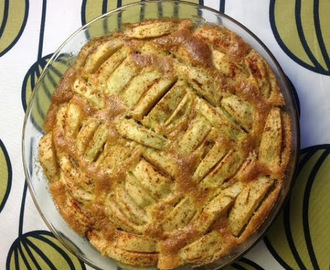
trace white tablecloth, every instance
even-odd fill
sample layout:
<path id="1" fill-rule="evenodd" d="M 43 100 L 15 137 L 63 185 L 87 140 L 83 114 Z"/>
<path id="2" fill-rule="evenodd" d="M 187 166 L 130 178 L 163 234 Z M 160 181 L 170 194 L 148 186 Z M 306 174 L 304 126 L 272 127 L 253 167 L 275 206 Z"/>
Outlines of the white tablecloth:
<path id="1" fill-rule="evenodd" d="M 294 1 L 280 0 L 205 0 L 200 3 L 226 13 L 243 24 L 258 36 L 276 57 L 294 87 L 300 109 L 301 143 L 300 165 L 296 182 L 291 197 L 279 218 L 264 239 L 228 269 L 330 269 L 330 158 L 329 160 L 330 142 L 330 30 L 330 2 L 326 0 L 298 0 Z M 84 23 L 108 10 L 133 1 L 75 0 L 71 1 L 61 0 L 0 0 L 0 206 L 0 269 L 91 269 L 89 266 L 79 261 L 58 242 L 49 231 L 39 214 L 27 189 L 21 157 L 21 142 L 23 119 L 27 103 L 36 80 L 45 61 L 69 36 Z"/>

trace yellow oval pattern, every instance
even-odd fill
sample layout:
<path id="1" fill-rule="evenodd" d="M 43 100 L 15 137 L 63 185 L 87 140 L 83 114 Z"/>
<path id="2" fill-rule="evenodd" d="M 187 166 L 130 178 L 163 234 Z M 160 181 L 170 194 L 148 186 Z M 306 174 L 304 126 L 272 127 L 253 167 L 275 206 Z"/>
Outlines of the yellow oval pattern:
<path id="1" fill-rule="evenodd" d="M 0 2 L 0 57 L 12 48 L 19 38 L 24 29 L 26 23 L 28 12 L 28 0 L 4 0 Z"/>
<path id="2" fill-rule="evenodd" d="M 108 34 L 110 32 L 120 29 L 123 23 L 135 22 L 139 19 L 148 19 L 160 17 L 177 18 L 181 18 L 187 16 L 194 15 L 198 14 L 187 14 L 188 11 L 183 9 L 175 8 L 174 9 L 164 3 L 159 2 L 158 5 L 152 7 L 148 6 L 143 6 L 139 7 L 135 10 L 131 10 L 122 12 L 117 14 L 117 16 L 113 16 L 107 20 L 101 32 L 98 26 L 98 29 L 89 28 L 89 35 L 92 37 L 96 37 L 102 35 Z M 93 19 L 112 10 L 125 5 L 137 2 L 136 0 L 119 0 L 115 1 L 105 0 L 84 0 L 82 4 L 81 13 L 82 23 L 83 25 L 89 22 Z M 189 0 L 186 2 L 196 3 L 203 2 L 196 0 Z"/>
<path id="3" fill-rule="evenodd" d="M 264 269 L 256 263 L 244 257 L 242 257 L 237 261 L 230 265 L 224 268 L 224 270 L 238 270 L 236 269 L 243 270 L 257 270 Z"/>
<path id="4" fill-rule="evenodd" d="M 84 0 L 82 4 L 82 24 L 88 23 L 88 22 L 97 17 L 105 13 L 122 6 L 125 5 L 137 2 L 136 0 L 119 0 L 115 1 L 107 0 Z M 155 12 L 156 13 L 163 12 L 161 8 L 162 4 L 159 4 L 159 7 L 155 10 L 148 10 L 147 13 Z M 190 2 L 198 4 L 201 1 L 195 0 L 187 0 L 185 1 Z M 164 12 L 173 13 L 176 11 L 171 10 L 167 11 Z M 139 12 L 141 15 L 143 10 L 140 10 L 136 12 Z M 136 16 L 136 13 L 132 14 Z M 146 19 L 149 17 L 145 18 Z"/>
<path id="5" fill-rule="evenodd" d="M 276 221 L 265 239 L 266 244 L 276 259 L 287 269 L 329 269 L 330 239 L 329 229 L 330 225 L 330 217 L 329 213 L 330 205 L 330 198 L 329 194 L 330 186 L 330 145 L 321 145 L 302 150 L 297 178 L 290 198 L 281 214 Z"/>
<path id="6" fill-rule="evenodd" d="M 0 141 L 0 212 L 1 212 L 6 202 L 10 192 L 12 180 L 12 172 L 11 163 L 6 149 L 5 146 L 1 140 Z"/>
<path id="7" fill-rule="evenodd" d="M 278 0 L 271 0 L 270 11 L 270 20 L 275 37 L 282 48 L 291 58 L 301 65 L 309 69 L 322 74 L 330 75 L 330 32 L 328 28 L 330 23 L 330 1 L 326 0 L 298 0 L 294 1 Z"/>
<path id="8" fill-rule="evenodd" d="M 85 270 L 86 268 L 84 264 L 80 261 L 74 255 L 67 251 L 65 247 L 49 232 L 45 231 L 34 231 L 23 235 L 14 242 L 8 254 L 6 265 L 6 269 L 11 270 L 22 269 L 41 269 L 45 270 L 56 269 Z"/>
<path id="9" fill-rule="evenodd" d="M 36 99 L 37 106 L 34 106 L 33 111 L 31 112 L 35 124 L 39 129 L 43 126 L 46 114 L 50 105 L 52 93 L 53 93 L 55 89 L 61 78 L 69 66 L 72 57 L 67 55 L 61 55 L 57 57 L 53 64 L 51 69 L 48 69 L 42 84 L 37 84 L 40 77 L 44 68 L 51 57 L 51 55 L 47 55 L 39 60 L 31 66 L 26 75 L 23 82 L 22 91 L 22 104 L 25 111 L 34 91 L 36 86 L 38 86 L 38 90 L 36 94 Z"/>

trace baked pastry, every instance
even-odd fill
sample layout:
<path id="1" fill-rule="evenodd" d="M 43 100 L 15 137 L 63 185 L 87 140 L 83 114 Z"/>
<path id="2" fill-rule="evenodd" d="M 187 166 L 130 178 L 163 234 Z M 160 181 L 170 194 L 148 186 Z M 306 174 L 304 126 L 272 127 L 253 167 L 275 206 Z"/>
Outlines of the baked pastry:
<path id="1" fill-rule="evenodd" d="M 84 236 L 104 255 L 109 256 L 122 263 L 137 266 L 156 266 L 160 269 L 169 269 L 188 264 L 204 264 L 225 256 L 237 245 L 247 240 L 260 226 L 276 202 L 282 187 L 291 151 L 291 121 L 285 110 L 285 102 L 273 72 L 263 58 L 240 37 L 224 27 L 207 24 L 196 25 L 190 20 L 169 20 L 149 20 L 139 23 L 126 25 L 123 30 L 91 41 L 82 48 L 73 67 L 68 69 L 54 93 L 44 127 L 45 133 L 40 142 L 39 155 L 41 164 L 50 183 L 50 191 L 62 216 L 75 231 Z"/>

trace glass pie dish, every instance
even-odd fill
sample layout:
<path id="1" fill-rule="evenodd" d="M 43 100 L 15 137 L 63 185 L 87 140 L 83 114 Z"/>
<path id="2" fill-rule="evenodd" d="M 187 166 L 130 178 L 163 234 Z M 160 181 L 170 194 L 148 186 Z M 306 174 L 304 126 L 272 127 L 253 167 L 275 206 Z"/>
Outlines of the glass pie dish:
<path id="1" fill-rule="evenodd" d="M 276 202 L 258 228 L 248 239 L 233 248 L 221 258 L 206 264 L 199 265 L 197 264 L 187 265 L 183 267 L 197 267 L 205 269 L 213 269 L 222 267 L 232 262 L 254 245 L 267 229 L 283 204 L 289 192 L 296 170 L 299 146 L 299 133 L 298 120 L 295 103 L 289 84 L 278 63 L 259 39 L 246 28 L 231 18 L 225 15 L 208 8 L 190 3 L 179 1 L 150 1 L 132 4 L 119 8 L 101 16 L 80 28 L 56 51 L 45 67 L 34 89 L 32 98 L 27 109 L 23 130 L 22 147 L 24 167 L 31 194 L 41 215 L 50 229 L 55 235 L 68 249 L 85 262 L 96 268 L 103 269 L 116 268 L 118 263 L 107 257 L 103 257 L 90 243 L 87 238 L 81 237 L 70 228 L 59 212 L 49 191 L 49 183 L 39 162 L 39 143 L 44 134 L 43 128 L 47 112 L 51 104 L 51 97 L 65 72 L 74 65 L 76 59 L 83 46 L 91 40 L 108 35 L 122 28 L 126 25 L 152 19 L 190 19 L 195 25 L 214 24 L 222 26 L 236 33 L 267 61 L 274 73 L 285 102 L 284 110 L 291 120 L 290 124 L 291 142 L 291 150 L 282 186 L 278 195 Z"/>

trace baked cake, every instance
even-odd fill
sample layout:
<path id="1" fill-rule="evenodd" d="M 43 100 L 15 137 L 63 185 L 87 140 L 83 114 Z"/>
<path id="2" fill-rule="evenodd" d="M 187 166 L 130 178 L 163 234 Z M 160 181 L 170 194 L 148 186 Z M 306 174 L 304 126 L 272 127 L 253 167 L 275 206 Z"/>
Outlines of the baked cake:
<path id="1" fill-rule="evenodd" d="M 164 19 L 125 25 L 123 30 L 92 40 L 83 47 L 76 60 L 74 66 L 68 69 L 53 95 L 52 102 L 44 126 L 45 134 L 40 142 L 39 155 L 44 172 L 50 183 L 50 191 L 61 215 L 76 232 L 89 239 L 90 243 L 103 254 L 125 264 L 136 266 L 156 266 L 160 269 L 170 269 L 189 264 L 205 264 L 227 255 L 234 247 L 247 240 L 260 226 L 276 202 L 282 187 L 291 151 L 291 119 L 285 111 L 285 102 L 274 74 L 265 60 L 238 35 L 223 27 L 209 24 L 196 25 L 189 19 L 176 20 Z"/>

